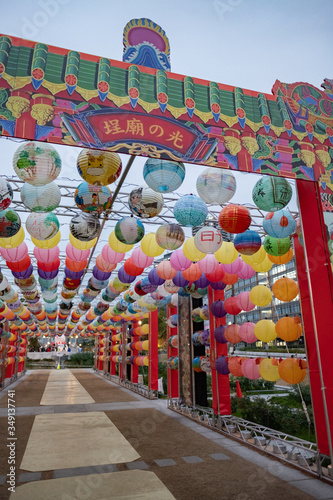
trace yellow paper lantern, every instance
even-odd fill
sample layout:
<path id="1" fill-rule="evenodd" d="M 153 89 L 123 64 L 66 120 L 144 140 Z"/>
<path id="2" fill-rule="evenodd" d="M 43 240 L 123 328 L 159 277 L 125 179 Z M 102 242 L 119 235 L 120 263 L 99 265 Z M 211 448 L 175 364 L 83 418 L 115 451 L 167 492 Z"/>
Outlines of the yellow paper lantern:
<path id="1" fill-rule="evenodd" d="M 116 236 L 114 231 L 112 231 L 109 237 L 109 246 L 116 252 L 121 253 L 125 253 L 133 248 L 134 245 L 128 245 L 123 243 L 118 240 Z"/>
<path id="2" fill-rule="evenodd" d="M 206 255 L 206 253 L 199 251 L 194 242 L 194 237 L 189 237 L 185 242 L 183 246 L 183 253 L 185 257 L 193 262 L 196 262 L 202 260 Z"/>
<path id="3" fill-rule="evenodd" d="M 293 300 L 298 294 L 298 286 L 295 280 L 288 278 L 284 277 L 279 279 L 273 284 L 272 289 L 274 295 L 277 299 L 281 301 L 286 302 Z"/>
<path id="4" fill-rule="evenodd" d="M 231 242 L 223 242 L 222 245 L 219 250 L 217 250 L 214 254 L 215 257 L 218 261 L 219 262 L 223 264 L 229 264 L 234 263 L 238 256 L 238 253 L 234 246 L 235 245 Z"/>
<path id="5" fill-rule="evenodd" d="M 279 256 L 275 256 L 267 254 L 269 260 L 273 263 L 278 265 L 285 264 L 291 261 L 293 257 L 294 253 L 292 248 L 290 248 L 286 254 Z"/>
<path id="6" fill-rule="evenodd" d="M 33 244 L 39 248 L 45 249 L 49 249 L 53 248 L 59 244 L 61 238 L 61 234 L 59 230 L 53 237 L 47 240 L 38 240 L 33 237 L 31 237 Z M 70 236 L 70 240 L 73 246 L 75 246 L 74 245 L 71 240 L 71 234 Z"/>
<path id="7" fill-rule="evenodd" d="M 78 172 L 85 181 L 92 185 L 101 186 L 105 186 L 114 182 L 120 175 L 122 167 L 122 163 L 118 154 L 113 152 L 88 149 L 83 149 L 78 156 L 77 163 Z"/>
<path id="8" fill-rule="evenodd" d="M 25 233 L 23 227 L 21 226 L 19 230 L 14 236 L 7 238 L 0 238 L 0 247 L 8 249 L 15 248 L 17 247 L 23 242 L 25 237 Z"/>
<path id="9" fill-rule="evenodd" d="M 302 328 L 301 321 L 299 316 L 294 317 L 290 317 L 286 316 L 279 319 L 276 325 L 276 330 L 277 336 L 283 340 L 288 341 L 286 342 L 297 340 L 301 335 L 303 330 Z"/>
<path id="10" fill-rule="evenodd" d="M 92 239 L 94 240 L 87 241 L 83 241 L 79 240 L 76 238 L 70 233 L 69 236 L 69 240 L 73 247 L 80 250 L 86 250 L 90 249 L 96 244 L 97 240 L 97 238 Z"/>
<path id="11" fill-rule="evenodd" d="M 257 322 L 254 329 L 254 333 L 257 338 L 263 342 L 270 342 L 276 338 L 277 334 L 276 333 L 274 321 L 265 319 L 258 322 Z"/>
<path id="12" fill-rule="evenodd" d="M 305 360 L 298 360 L 294 358 L 285 359 L 279 363 L 278 371 L 281 379 L 290 384 L 297 384 L 303 381 L 306 375 L 306 368 L 307 364 Z"/>
<path id="13" fill-rule="evenodd" d="M 255 253 L 251 255 L 246 255 L 242 254 L 241 257 L 244 262 L 251 265 L 251 266 L 260 264 L 264 260 L 267 255 L 267 254 L 263 246 L 261 246 L 259 250 Z"/>
<path id="14" fill-rule="evenodd" d="M 147 324 L 143 324 L 141 328 L 142 334 L 146 335 L 149 334 L 149 325 Z"/>
<path id="15" fill-rule="evenodd" d="M 258 285 L 251 289 L 249 296 L 250 301 L 254 304 L 259 307 L 264 307 L 270 304 L 272 299 L 272 293 L 270 289 L 266 286 L 262 285 Z"/>
<path id="16" fill-rule="evenodd" d="M 262 273 L 268 272 L 272 267 L 273 266 L 273 262 L 272 262 L 268 259 L 268 255 L 266 255 L 262 262 L 261 262 L 258 264 L 253 264 L 251 265 L 253 269 L 257 272 Z"/>
<path id="17" fill-rule="evenodd" d="M 259 365 L 259 370 L 261 377 L 265 380 L 267 380 L 273 382 L 277 381 L 280 377 L 280 375 L 278 369 L 278 364 L 277 360 L 273 359 L 265 358 L 267 359 L 262 359 Z"/>
<path id="18" fill-rule="evenodd" d="M 149 342 L 150 341 L 146 340 L 142 342 L 142 350 L 148 350 L 149 348 Z"/>
<path id="19" fill-rule="evenodd" d="M 162 254 L 165 250 L 164 248 L 160 247 L 156 241 L 155 234 L 156 233 L 147 233 L 149 234 L 145 235 L 141 241 L 141 249 L 145 255 L 149 256 L 150 257 L 156 257 Z"/>
<path id="20" fill-rule="evenodd" d="M 124 291 L 128 290 L 128 289 L 130 286 L 130 284 L 122 283 L 117 277 L 112 280 L 112 287 L 117 291 L 115 292 L 121 293 Z M 111 286 L 111 281 L 110 284 Z"/>

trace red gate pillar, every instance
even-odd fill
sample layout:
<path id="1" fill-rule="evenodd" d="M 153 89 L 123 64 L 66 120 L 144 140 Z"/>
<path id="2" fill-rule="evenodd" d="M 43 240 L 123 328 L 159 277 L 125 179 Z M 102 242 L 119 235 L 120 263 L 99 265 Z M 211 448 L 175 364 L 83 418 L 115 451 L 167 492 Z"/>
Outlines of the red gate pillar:
<path id="1" fill-rule="evenodd" d="M 333 367 L 330 349 L 332 333 L 333 315 L 333 287 L 330 261 L 318 183 L 296 180 L 297 185 L 304 243 L 304 251 L 295 237 L 296 261 L 307 350 L 312 398 L 318 447 L 321 453 L 329 455 L 333 458 L 332 447 L 333 419 Z"/>
<path id="2" fill-rule="evenodd" d="M 133 363 L 131 366 L 131 382 L 136 384 L 138 383 L 139 367 L 138 365 Z M 131 342 L 138 342 L 139 340 L 139 336 L 135 335 L 131 338 Z M 132 356 L 138 357 L 137 356 L 139 355 L 139 351 L 135 349 L 132 349 Z M 132 328 L 135 329 L 135 328 L 139 327 L 139 323 L 136 321 L 137 322 L 132 322 Z"/>
<path id="3" fill-rule="evenodd" d="M 167 373 L 168 381 L 167 379 L 168 394 L 168 398 L 179 398 L 178 375 L 178 370 L 167 368 L 167 369 Z M 172 356 L 176 357 L 178 354 L 178 349 L 170 346 L 168 341 L 167 352 L 168 360 Z M 172 328 L 167 323 L 167 341 L 172 336 L 178 333 L 177 327 Z M 171 315 L 177 314 L 177 307 L 167 307 L 167 319 L 169 319 Z"/>
<path id="4" fill-rule="evenodd" d="M 149 328 L 150 326 L 149 335 L 149 379 L 148 384 L 150 390 L 157 391 L 158 389 L 158 309 L 149 313 Z"/>
<path id="5" fill-rule="evenodd" d="M 225 318 L 216 318 L 209 312 L 210 336 L 210 353 L 212 373 L 212 386 L 213 410 L 215 415 L 230 415 L 231 411 L 230 392 L 229 375 L 223 375 L 218 373 L 215 368 L 215 362 L 218 357 L 223 355 L 227 357 L 228 353 L 227 344 L 222 344 L 215 341 L 214 334 L 215 328 L 220 325 L 225 325 Z M 213 302 L 217 300 L 224 300 L 224 291 L 214 290 L 209 285 L 208 290 L 209 310 Z"/>

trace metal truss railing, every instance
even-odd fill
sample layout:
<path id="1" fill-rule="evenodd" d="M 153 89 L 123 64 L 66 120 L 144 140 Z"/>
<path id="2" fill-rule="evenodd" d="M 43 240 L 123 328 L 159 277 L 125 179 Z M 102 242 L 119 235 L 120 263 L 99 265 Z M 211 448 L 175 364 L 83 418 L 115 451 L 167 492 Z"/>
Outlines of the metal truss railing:
<path id="1" fill-rule="evenodd" d="M 134 392 L 139 394 L 144 397 L 151 400 L 158 399 L 158 392 L 151 390 L 148 386 L 141 384 L 132 382 L 128 380 L 121 380 L 118 376 L 107 373 L 102 373 L 98 370 L 95 370 L 95 373 L 108 379 L 116 384 L 121 386 Z"/>

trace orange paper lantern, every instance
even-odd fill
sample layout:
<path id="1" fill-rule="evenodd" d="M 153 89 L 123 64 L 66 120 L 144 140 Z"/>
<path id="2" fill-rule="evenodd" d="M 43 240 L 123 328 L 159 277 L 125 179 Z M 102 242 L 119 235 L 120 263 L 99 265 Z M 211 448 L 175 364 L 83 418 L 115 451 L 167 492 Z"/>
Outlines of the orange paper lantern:
<path id="1" fill-rule="evenodd" d="M 298 294 L 298 286 L 295 280 L 288 278 L 284 277 L 279 279 L 273 284 L 272 289 L 274 295 L 278 300 L 286 302 L 293 300 Z"/>
<path id="2" fill-rule="evenodd" d="M 290 317 L 286 316 L 279 319 L 275 327 L 276 332 L 278 337 L 279 337 L 283 340 L 288 341 L 286 342 L 297 340 L 301 336 L 303 329 L 302 330 L 301 320 L 299 316 L 294 317 Z"/>
<path id="3" fill-rule="evenodd" d="M 305 361 L 293 358 L 285 359 L 279 363 L 278 370 L 281 379 L 290 384 L 297 384 L 303 381 L 306 375 L 306 367 L 307 365 Z"/>

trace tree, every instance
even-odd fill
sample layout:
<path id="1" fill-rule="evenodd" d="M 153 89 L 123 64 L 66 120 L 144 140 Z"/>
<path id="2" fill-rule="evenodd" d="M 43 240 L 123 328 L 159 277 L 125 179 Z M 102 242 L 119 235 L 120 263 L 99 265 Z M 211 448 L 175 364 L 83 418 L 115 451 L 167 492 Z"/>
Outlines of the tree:
<path id="1" fill-rule="evenodd" d="M 38 353 L 40 345 L 40 344 L 37 337 L 31 337 L 30 339 L 29 337 L 28 347 L 30 352 L 37 351 Z"/>

